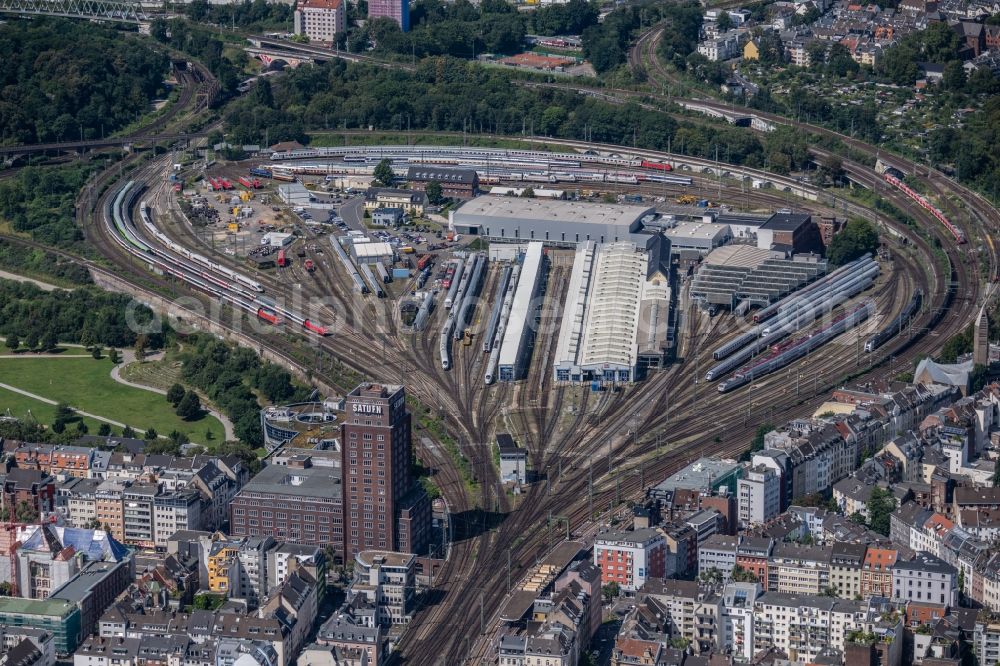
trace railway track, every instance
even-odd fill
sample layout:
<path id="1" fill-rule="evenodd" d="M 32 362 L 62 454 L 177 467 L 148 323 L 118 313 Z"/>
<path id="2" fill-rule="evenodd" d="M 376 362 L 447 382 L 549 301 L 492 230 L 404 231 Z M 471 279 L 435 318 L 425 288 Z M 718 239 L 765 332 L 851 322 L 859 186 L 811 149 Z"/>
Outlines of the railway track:
<path id="1" fill-rule="evenodd" d="M 512 562 L 520 572 L 556 539 L 551 529 L 537 529 L 550 511 L 567 516 L 575 530 L 591 519 L 590 509 L 579 506 L 593 486 L 595 508 L 617 506 L 616 502 L 634 494 L 646 479 L 677 467 L 694 454 L 740 450 L 762 414 L 760 409 L 741 410 L 743 396 L 711 396 L 712 388 L 697 382 L 697 363 L 687 362 L 652 376 L 645 384 L 600 399 L 603 409 L 596 418 L 587 408 L 595 398 L 584 393 L 568 428 L 558 429 L 564 399 L 572 389 L 563 386 L 549 391 L 553 401 L 536 409 L 527 429 L 540 435 L 531 455 L 539 469 L 549 470 L 548 478 L 535 485 L 494 530 L 483 530 L 476 518 L 484 520 L 495 485 L 489 448 L 473 444 L 488 442 L 489 431 L 484 423 L 510 399 L 524 408 L 532 395 L 532 383 L 540 387 L 533 394 L 540 399 L 549 374 L 536 357 L 531 378 L 519 387 L 502 386 L 487 390 L 474 380 L 477 361 L 457 345 L 461 372 L 444 373 L 435 361 L 434 335 L 439 329 L 442 317 L 436 312 L 427 326 L 432 335 L 414 336 L 409 346 L 393 339 L 395 329 L 390 323 L 365 336 L 345 325 L 336 335 L 336 350 L 320 341 L 323 352 L 343 359 L 362 376 L 383 377 L 390 362 L 422 371 L 408 375 L 408 383 L 425 404 L 438 406 L 439 411 L 454 410 L 448 430 L 468 437 L 461 445 L 474 470 L 483 469 L 478 497 L 473 499 L 450 457 L 439 449 L 420 451 L 421 460 L 439 470 L 441 484 L 458 519 L 456 526 L 458 540 L 440 578 L 445 602 L 432 606 L 400 648 L 418 662 L 428 655 L 424 643 L 435 646 L 435 654 L 459 661 L 464 653 L 458 636 L 474 622 L 477 600 L 459 592 L 473 585 L 489 594 L 492 616 L 506 584 L 505 550 L 512 549 Z M 330 294 L 345 310 L 358 299 L 351 294 L 344 278 L 318 268 L 316 276 L 290 274 L 306 294 Z M 721 323 L 693 314 L 687 320 L 689 335 L 684 352 L 690 362 L 710 353 L 704 339 L 716 335 Z M 808 413 L 808 403 L 769 386 L 761 387 L 758 399 L 780 401 L 770 418 Z M 712 430 L 725 436 L 708 442 L 710 434 L 681 421 L 691 418 L 708 391 L 712 413 L 729 414 Z M 671 412 L 675 423 L 666 442 L 654 452 L 652 439 L 622 436 L 622 432 L 663 429 L 669 423 L 660 417 Z M 813 392 L 821 392 L 856 360 L 841 350 L 839 365 L 813 384 Z M 554 318 L 547 333 L 543 327 L 536 344 L 535 354 L 550 353 L 556 323 Z M 278 294 L 293 288 L 288 280 L 259 277 L 267 290 Z M 566 280 L 551 276 L 546 301 L 560 298 Z M 579 461 L 567 469 L 558 463 L 570 452 Z M 506 497 L 497 493 L 497 502 L 505 512 L 509 504 Z M 357 321 L 373 313 L 362 308 Z M 682 406 L 685 392 L 692 397 L 687 407 Z M 469 567 L 475 562 L 477 575 L 470 578 Z M 680 409 L 668 410 L 669 403 L 681 403 Z M 277 341 L 286 342 L 289 336 L 277 335 Z M 384 343 L 384 351 L 378 354 L 378 342 Z"/>

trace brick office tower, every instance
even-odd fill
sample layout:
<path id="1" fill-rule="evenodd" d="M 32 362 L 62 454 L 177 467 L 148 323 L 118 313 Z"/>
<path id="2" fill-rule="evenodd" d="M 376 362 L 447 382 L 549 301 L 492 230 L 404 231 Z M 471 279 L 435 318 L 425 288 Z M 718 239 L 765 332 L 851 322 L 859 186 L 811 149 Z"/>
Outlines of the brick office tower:
<path id="1" fill-rule="evenodd" d="M 422 554 L 426 551 L 430 534 L 431 512 L 429 498 L 411 472 L 411 416 L 406 407 L 404 387 L 397 385 L 368 384 L 359 385 L 346 396 L 341 436 L 344 507 L 345 562 L 352 560 L 357 552 L 368 550 L 386 550 Z"/>

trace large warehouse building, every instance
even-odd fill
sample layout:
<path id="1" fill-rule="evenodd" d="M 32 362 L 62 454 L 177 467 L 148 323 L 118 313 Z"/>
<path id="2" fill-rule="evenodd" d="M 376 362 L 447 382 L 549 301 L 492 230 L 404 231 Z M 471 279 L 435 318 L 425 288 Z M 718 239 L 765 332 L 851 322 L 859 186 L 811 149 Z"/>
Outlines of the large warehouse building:
<path id="1" fill-rule="evenodd" d="M 662 236 L 652 236 L 647 246 L 625 241 L 600 245 L 590 242 L 581 243 L 576 252 L 557 343 L 554 369 L 555 381 L 598 381 L 602 383 L 635 382 L 646 367 L 661 367 L 668 347 L 671 297 L 670 264 L 670 241 Z"/>
<path id="2" fill-rule="evenodd" d="M 645 237 L 634 237 L 641 231 L 643 218 L 652 219 L 656 214 L 655 208 L 642 206 L 526 198 L 482 196 L 471 200 L 449 214 L 450 229 L 460 234 L 481 236 L 492 241 L 520 242 L 535 240 L 550 245 L 574 247 L 581 243 L 591 242 L 603 244 L 630 240 L 644 244 Z"/>
<path id="3" fill-rule="evenodd" d="M 523 378 L 528 365 L 530 346 L 536 328 L 535 315 L 539 305 L 534 298 L 544 277 L 545 261 L 542 243 L 534 242 L 529 244 L 525 253 L 508 321 L 499 352 L 498 373 L 500 381 L 514 381 Z"/>

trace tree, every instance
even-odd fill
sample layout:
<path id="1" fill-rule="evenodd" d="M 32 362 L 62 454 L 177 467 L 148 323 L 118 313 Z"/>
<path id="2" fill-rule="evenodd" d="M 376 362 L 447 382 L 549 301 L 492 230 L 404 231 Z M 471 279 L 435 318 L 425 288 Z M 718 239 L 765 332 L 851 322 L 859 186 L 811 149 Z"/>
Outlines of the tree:
<path id="1" fill-rule="evenodd" d="M 443 196 L 441 184 L 437 181 L 431 181 L 427 186 L 425 191 L 428 198 L 429 203 L 436 205 L 440 204 L 443 200 Z"/>
<path id="2" fill-rule="evenodd" d="M 40 342 L 40 347 L 42 351 L 50 351 L 55 349 L 58 343 L 57 338 L 54 332 L 49 329 L 42 334 Z"/>
<path id="3" fill-rule="evenodd" d="M 961 91 L 965 88 L 967 81 L 965 70 L 961 61 L 957 60 L 952 60 L 947 63 L 943 70 L 943 75 L 942 84 L 946 89 L 957 92 Z"/>
<path id="4" fill-rule="evenodd" d="M 109 358 L 113 364 L 117 365 L 120 361 L 120 357 L 119 353 L 117 349 L 111 348 L 113 349 L 109 349 L 108 354 Z"/>
<path id="5" fill-rule="evenodd" d="M 733 28 L 732 20 L 728 12 L 722 11 L 717 18 L 716 25 L 719 32 L 723 33 L 728 31 Z"/>
<path id="6" fill-rule="evenodd" d="M 740 565 L 735 565 L 731 573 L 731 577 L 734 582 L 757 582 L 758 580 L 757 576 L 752 572 L 744 568 Z"/>
<path id="7" fill-rule="evenodd" d="M 830 181 L 834 186 L 839 185 L 844 175 L 844 172 L 842 160 L 838 155 L 832 153 L 820 159 L 819 168 L 820 174 L 824 184 Z"/>
<path id="8" fill-rule="evenodd" d="M 85 422 L 82 419 L 77 422 L 77 426 L 76 430 L 79 435 L 84 435 L 88 433 L 89 429 Z"/>
<path id="9" fill-rule="evenodd" d="M 202 411 L 200 401 L 197 394 L 193 391 L 187 391 L 182 398 L 176 408 L 176 414 L 185 420 L 193 420 L 200 416 Z"/>
<path id="10" fill-rule="evenodd" d="M 12 583 L 8 581 L 2 581 L 0 584 L 0 596 L 9 597 L 13 595 L 14 588 Z"/>
<path id="11" fill-rule="evenodd" d="M 184 397 L 185 395 L 185 389 L 180 383 L 173 383 L 168 390 L 166 394 L 166 399 L 176 408 Z"/>
<path id="12" fill-rule="evenodd" d="M 93 331 L 89 325 L 85 325 L 80 335 L 80 343 L 84 348 L 89 349 L 96 343 L 96 338 Z"/>
<path id="13" fill-rule="evenodd" d="M 135 438 L 136 434 L 134 429 L 130 425 L 125 425 L 122 431 L 122 438 Z"/>
<path id="14" fill-rule="evenodd" d="M 38 347 L 39 341 L 39 337 L 37 332 L 33 329 L 29 329 L 29 330 L 25 337 L 24 344 L 27 349 L 34 351 Z"/>
<path id="15" fill-rule="evenodd" d="M 148 337 L 144 334 L 138 334 L 135 340 L 134 347 L 136 358 L 140 361 L 144 360 L 146 350 L 149 342 Z"/>
<path id="16" fill-rule="evenodd" d="M 871 530 L 888 537 L 890 530 L 890 524 L 891 516 L 896 507 L 896 499 L 889 490 L 877 487 L 872 490 L 871 498 L 867 504 L 869 517 L 868 526 Z"/>
<path id="17" fill-rule="evenodd" d="M 609 603 L 618 596 L 620 592 L 620 588 L 617 582 L 613 581 L 601 587 L 605 601 Z"/>
<path id="18" fill-rule="evenodd" d="M 970 392 L 973 393 L 980 391 L 985 387 L 988 375 L 988 367 L 981 364 L 975 364 L 969 378 Z"/>
<path id="19" fill-rule="evenodd" d="M 878 231 L 868 220 L 856 219 L 851 219 L 843 230 L 833 238 L 827 250 L 827 256 L 830 262 L 835 265 L 843 265 L 860 257 L 866 253 L 876 254 L 879 244 Z"/>
<path id="20" fill-rule="evenodd" d="M 17 522 L 26 523 L 30 523 L 35 521 L 38 519 L 39 515 L 37 508 L 32 504 L 23 500 L 17 504 L 15 512 L 15 518 Z"/>
<path id="21" fill-rule="evenodd" d="M 16 334 L 11 334 L 6 337 L 5 344 L 8 349 L 15 351 L 20 347 L 20 340 Z"/>
<path id="22" fill-rule="evenodd" d="M 92 356 L 95 360 L 99 360 L 103 357 L 102 354 L 102 347 L 99 345 L 94 345 L 92 352 Z"/>
<path id="23" fill-rule="evenodd" d="M 382 185 L 388 187 L 394 183 L 395 176 L 390 159 L 382 159 L 375 168 L 373 174 L 375 180 Z"/>
<path id="24" fill-rule="evenodd" d="M 519 197 L 526 198 L 534 198 L 536 195 L 534 189 L 529 186 L 524 188 Z"/>
<path id="25" fill-rule="evenodd" d="M 151 427 L 146 429 L 144 436 L 145 441 L 155 441 L 158 437 L 158 432 L 153 428 Z"/>
<path id="26" fill-rule="evenodd" d="M 144 454 L 159 454 L 177 456 L 181 455 L 181 447 L 177 442 L 171 439 L 159 439 L 152 441 L 144 447 Z"/>
<path id="27" fill-rule="evenodd" d="M 105 437 L 110 436 L 112 431 L 110 425 L 106 423 L 101 423 L 98 432 L 98 436 Z"/>

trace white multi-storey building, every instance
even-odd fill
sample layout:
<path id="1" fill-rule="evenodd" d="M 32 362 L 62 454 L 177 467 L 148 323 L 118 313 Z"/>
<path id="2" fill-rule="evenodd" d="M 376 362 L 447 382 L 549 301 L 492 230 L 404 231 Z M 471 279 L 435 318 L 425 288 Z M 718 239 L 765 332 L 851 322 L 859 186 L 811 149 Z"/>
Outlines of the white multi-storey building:
<path id="1" fill-rule="evenodd" d="M 301 0 L 294 14 L 294 31 L 296 35 L 305 35 L 312 41 L 332 43 L 336 40 L 336 35 L 346 31 L 346 21 L 345 4 L 343 0 Z"/>
<path id="2" fill-rule="evenodd" d="M 761 465 L 749 470 L 745 478 L 738 480 L 737 497 L 738 516 L 741 525 L 746 527 L 766 522 L 777 516 L 780 511 L 781 484 L 779 476 L 772 467 Z"/>
<path id="3" fill-rule="evenodd" d="M 893 601 L 907 603 L 912 601 L 951 606 L 956 605 L 957 569 L 932 554 L 920 551 L 912 561 L 898 561 L 892 566 Z"/>

